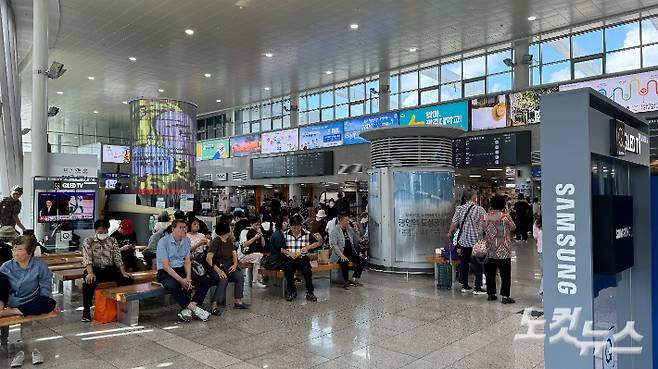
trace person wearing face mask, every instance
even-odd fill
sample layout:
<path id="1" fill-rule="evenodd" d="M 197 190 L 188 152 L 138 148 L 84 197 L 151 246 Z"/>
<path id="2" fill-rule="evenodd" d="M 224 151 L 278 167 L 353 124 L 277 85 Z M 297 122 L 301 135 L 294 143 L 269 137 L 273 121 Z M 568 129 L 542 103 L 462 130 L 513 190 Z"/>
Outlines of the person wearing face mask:
<path id="1" fill-rule="evenodd" d="M 118 243 L 114 238 L 109 237 L 108 230 L 110 226 L 109 221 L 105 220 L 98 220 L 94 222 L 95 235 L 84 240 L 82 247 L 83 265 L 85 268 L 83 286 L 83 309 L 82 322 L 91 322 L 91 309 L 94 292 L 99 282 L 115 282 L 120 286 L 132 284 L 133 280 L 125 271 Z"/>

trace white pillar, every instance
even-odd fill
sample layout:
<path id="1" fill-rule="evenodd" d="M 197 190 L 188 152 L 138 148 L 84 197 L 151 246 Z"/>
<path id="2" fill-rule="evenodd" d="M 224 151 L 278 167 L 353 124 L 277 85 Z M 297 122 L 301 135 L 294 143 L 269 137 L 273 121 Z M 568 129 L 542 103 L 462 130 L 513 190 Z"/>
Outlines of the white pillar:
<path id="1" fill-rule="evenodd" d="M 44 74 L 40 74 L 39 71 L 45 72 L 48 68 L 48 10 L 47 6 L 48 0 L 33 0 L 33 50 L 32 63 L 33 67 L 32 90 L 32 117 L 31 130 L 32 162 L 31 168 L 32 170 L 31 177 L 48 175 L 47 138 L 47 96 L 46 92 L 47 84 L 47 78 Z"/>
<path id="2" fill-rule="evenodd" d="M 231 109 L 226 112 L 227 119 L 226 130 L 226 137 L 232 136 L 235 135 L 235 109 Z"/>
<path id="3" fill-rule="evenodd" d="M 379 113 L 387 113 L 390 109 L 390 73 L 387 71 L 379 74 Z"/>
<path id="4" fill-rule="evenodd" d="M 526 89 L 530 86 L 529 73 L 529 65 L 523 63 L 523 56 L 529 53 L 529 39 L 524 39 L 515 41 L 513 45 L 514 53 L 514 61 L 515 65 L 513 68 L 513 90 L 522 90 Z"/>
<path id="5" fill-rule="evenodd" d="M 296 200 L 295 204 L 296 206 L 300 204 L 301 202 L 302 191 L 301 190 L 301 184 L 290 184 L 289 186 L 288 195 L 288 199 L 293 199 L 293 196 Z"/>
<path id="6" fill-rule="evenodd" d="M 299 94 L 297 93 L 292 93 L 290 97 L 290 122 L 291 128 L 295 128 L 298 127 L 299 117 Z"/>

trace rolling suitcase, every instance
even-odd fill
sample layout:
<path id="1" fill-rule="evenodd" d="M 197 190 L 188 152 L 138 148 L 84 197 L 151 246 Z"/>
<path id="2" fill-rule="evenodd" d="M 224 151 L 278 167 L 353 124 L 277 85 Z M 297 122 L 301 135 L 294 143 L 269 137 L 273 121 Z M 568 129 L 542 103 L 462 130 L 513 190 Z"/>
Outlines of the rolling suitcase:
<path id="1" fill-rule="evenodd" d="M 452 269 L 453 267 L 451 263 L 447 263 L 443 264 L 438 264 L 437 269 L 438 277 L 437 288 L 448 289 L 452 289 Z"/>

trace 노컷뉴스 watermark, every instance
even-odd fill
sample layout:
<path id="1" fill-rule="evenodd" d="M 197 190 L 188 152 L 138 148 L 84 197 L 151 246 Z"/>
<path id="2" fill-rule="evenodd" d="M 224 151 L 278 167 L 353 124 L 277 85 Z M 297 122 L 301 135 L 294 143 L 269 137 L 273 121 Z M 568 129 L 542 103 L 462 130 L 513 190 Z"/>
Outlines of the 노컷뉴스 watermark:
<path id="1" fill-rule="evenodd" d="M 552 320 L 548 327 L 551 334 L 549 338 L 549 344 L 564 342 L 580 349 L 580 355 L 584 356 L 591 352 L 595 356 L 602 356 L 607 345 L 611 345 L 608 341 L 609 330 L 593 330 L 593 321 L 585 321 L 582 327 L 582 337 L 590 338 L 586 340 L 580 340 L 570 334 L 580 329 L 580 317 L 583 309 L 579 307 L 573 309 L 569 308 L 554 308 Z M 527 327 L 527 332 L 523 334 L 515 334 L 514 341 L 543 341 L 547 334 L 542 332 L 546 319 L 536 319 L 532 317 L 532 308 L 525 308 L 521 322 L 521 326 Z M 617 347 L 616 344 L 629 337 L 635 342 L 639 342 L 644 338 L 635 329 L 635 322 L 630 320 L 620 332 L 612 335 L 612 340 L 615 344 L 611 349 L 611 354 L 642 354 L 642 347 Z"/>

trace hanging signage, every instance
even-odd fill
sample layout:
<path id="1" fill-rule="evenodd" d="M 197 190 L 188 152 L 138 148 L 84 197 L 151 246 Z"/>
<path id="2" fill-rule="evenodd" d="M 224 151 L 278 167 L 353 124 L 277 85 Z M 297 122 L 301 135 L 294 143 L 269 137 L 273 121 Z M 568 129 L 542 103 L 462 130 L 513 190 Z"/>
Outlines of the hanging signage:
<path id="1" fill-rule="evenodd" d="M 344 145 L 367 143 L 368 141 L 360 137 L 360 133 L 366 130 L 398 125 L 398 113 L 391 113 L 387 114 L 384 114 L 360 118 L 351 119 L 344 121 Z"/>
<path id="2" fill-rule="evenodd" d="M 403 111 L 399 112 L 399 125 L 433 125 L 455 127 L 461 128 L 465 131 L 468 131 L 469 124 L 468 117 L 468 101 L 458 101 L 460 102 L 449 103 L 427 107 Z"/>
<path id="3" fill-rule="evenodd" d="M 131 158 L 130 150 L 130 146 L 116 145 L 108 145 L 103 145 L 102 152 L 102 159 L 103 163 L 120 163 L 118 164 L 126 163 L 130 163 L 130 156 Z"/>
<path id="4" fill-rule="evenodd" d="M 508 124 L 508 112 L 509 104 L 507 100 L 507 95 L 484 97 L 472 100 L 471 104 L 472 120 L 472 131 L 500 128 L 505 128 Z"/>
<path id="5" fill-rule="evenodd" d="M 262 145 L 261 152 L 265 154 L 270 153 L 281 153 L 299 150 L 299 134 L 297 128 L 283 130 L 270 132 L 266 132 L 262 134 Z"/>
<path id="6" fill-rule="evenodd" d="M 229 146 L 229 139 L 220 139 L 214 140 L 205 141 L 197 143 L 196 148 L 196 161 L 208 160 L 212 160 L 223 159 L 228 158 L 230 153 Z"/>
<path id="7" fill-rule="evenodd" d="M 511 126 L 522 126 L 530 124 L 537 124 L 541 122 L 540 107 L 540 100 L 541 96 L 558 91 L 558 86 L 539 89 L 534 89 L 517 92 L 510 95 L 510 111 L 509 118 Z"/>
<path id="8" fill-rule="evenodd" d="M 611 156 L 624 156 L 628 153 L 636 155 L 640 155 L 649 148 L 649 137 L 645 134 L 627 125 L 623 122 L 615 119 L 611 119 L 611 135 L 610 139 L 611 145 Z"/>
<path id="9" fill-rule="evenodd" d="M 230 151 L 231 157 L 248 156 L 246 155 L 259 154 L 261 151 L 261 143 L 260 134 L 251 134 L 249 135 L 239 136 L 230 138 Z"/>
<path id="10" fill-rule="evenodd" d="M 299 145 L 301 150 L 340 146 L 343 144 L 343 122 L 336 122 L 332 123 L 312 125 L 299 128 Z"/>

